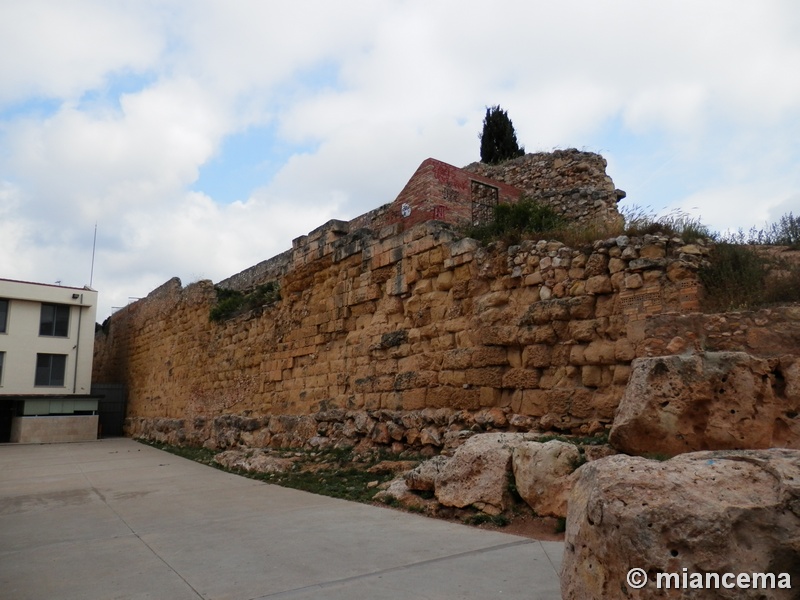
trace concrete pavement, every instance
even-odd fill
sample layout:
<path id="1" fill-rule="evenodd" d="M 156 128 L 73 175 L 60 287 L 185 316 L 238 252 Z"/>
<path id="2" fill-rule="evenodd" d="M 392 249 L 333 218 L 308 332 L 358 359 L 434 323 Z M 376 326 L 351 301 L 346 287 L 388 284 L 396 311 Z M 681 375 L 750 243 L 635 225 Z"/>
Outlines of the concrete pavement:
<path id="1" fill-rule="evenodd" d="M 497 599 L 560 599 L 558 575 L 563 545 L 486 531 L 384 508 L 353 503 L 275 486 L 226 473 L 126 439 L 112 439 L 86 443 L 39 445 L 0 445 L 0 600 L 216 599 L 245 600 L 272 599 Z"/>

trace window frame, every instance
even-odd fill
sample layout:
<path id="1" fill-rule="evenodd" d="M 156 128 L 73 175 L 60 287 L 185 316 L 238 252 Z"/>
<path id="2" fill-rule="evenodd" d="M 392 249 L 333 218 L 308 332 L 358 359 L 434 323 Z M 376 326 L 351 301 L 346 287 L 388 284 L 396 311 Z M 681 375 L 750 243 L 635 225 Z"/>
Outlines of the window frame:
<path id="1" fill-rule="evenodd" d="M 66 372 L 67 354 L 37 353 L 37 357 L 34 378 L 34 387 L 66 387 Z M 47 359 L 47 365 L 41 364 L 46 357 Z M 56 372 L 56 377 L 54 383 L 54 368 Z M 60 380 L 59 377 L 58 370 L 60 370 Z M 42 376 L 46 374 L 46 377 Z"/>
<path id="2" fill-rule="evenodd" d="M 66 304 L 46 303 L 41 303 L 40 318 L 39 335 L 49 337 L 59 337 L 68 338 L 70 321 L 71 306 Z M 52 314 L 48 316 L 50 320 L 46 320 L 45 312 L 51 310 Z"/>
<path id="3" fill-rule="evenodd" d="M 10 305 L 10 300 L 5 298 L 0 298 L 0 334 L 7 333 L 8 329 L 8 317 Z"/>

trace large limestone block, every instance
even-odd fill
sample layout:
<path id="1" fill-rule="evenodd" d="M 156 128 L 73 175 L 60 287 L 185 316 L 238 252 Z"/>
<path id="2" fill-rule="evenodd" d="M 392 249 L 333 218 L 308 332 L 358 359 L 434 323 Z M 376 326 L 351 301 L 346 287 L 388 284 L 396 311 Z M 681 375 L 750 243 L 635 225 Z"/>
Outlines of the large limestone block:
<path id="1" fill-rule="evenodd" d="M 552 440 L 544 443 L 525 442 L 517 446 L 512 453 L 512 465 L 517 491 L 522 499 L 540 516 L 565 517 L 567 508 L 567 500 L 572 484 L 571 474 L 575 469 L 581 457 L 576 445 L 556 440 Z"/>
<path id="2" fill-rule="evenodd" d="M 536 434 L 522 433 L 487 433 L 472 436 L 459 446 L 450 460 L 442 466 L 435 480 L 435 496 L 442 505 L 456 507 L 464 507 L 472 505 L 489 514 L 500 514 L 508 505 L 508 483 L 511 470 L 511 456 L 513 448 L 525 441 L 536 438 Z"/>
<path id="3" fill-rule="evenodd" d="M 428 460 L 423 462 L 411 470 L 404 474 L 404 479 L 409 489 L 420 491 L 433 491 L 435 488 L 435 482 L 442 469 L 451 458 L 443 455 L 438 455 Z"/>
<path id="4" fill-rule="evenodd" d="M 698 355 L 676 355 L 633 360 L 630 379 L 616 413 L 610 435 L 610 443 L 617 449 L 630 454 L 662 453 L 669 455 L 701 450 L 783 447 L 800 448 L 800 395 L 786 382 L 792 368 L 783 368 L 776 360 L 769 361 L 738 352 L 708 352 Z"/>
<path id="5" fill-rule="evenodd" d="M 800 586 L 800 451 L 785 449 L 703 452 L 680 455 L 664 463 L 620 454 L 585 464 L 576 473 L 577 480 L 570 495 L 561 583 L 562 597 L 573 600 L 674 598 L 687 599 L 794 599 Z M 688 583 L 707 585 L 706 573 L 737 574 L 770 573 L 775 576 L 775 589 L 725 588 L 721 582 L 718 589 L 680 588 L 684 572 Z M 637 590 L 625 579 L 631 569 L 643 569 L 649 583 Z M 665 574 L 678 574 L 679 582 L 667 591 Z M 778 584 L 788 578 L 793 589 L 778 589 Z M 661 572 L 661 589 L 656 587 Z"/>
<path id="6" fill-rule="evenodd" d="M 405 507 L 420 510 L 432 509 L 434 502 L 423 498 L 411 491 L 407 485 L 402 475 L 391 481 L 387 489 L 380 491 L 373 496 L 373 500 L 389 504 L 395 502 Z"/>

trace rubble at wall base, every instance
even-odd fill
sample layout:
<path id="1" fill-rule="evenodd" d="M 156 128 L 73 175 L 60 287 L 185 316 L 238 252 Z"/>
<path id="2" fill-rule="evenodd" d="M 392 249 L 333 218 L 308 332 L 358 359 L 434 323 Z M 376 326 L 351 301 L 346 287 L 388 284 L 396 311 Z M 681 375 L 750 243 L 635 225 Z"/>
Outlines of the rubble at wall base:
<path id="1" fill-rule="evenodd" d="M 539 421 L 529 416 L 515 414 L 507 409 L 494 408 L 474 411 L 441 408 L 410 411 L 374 410 L 349 411 L 334 409 L 307 415 L 271 415 L 261 416 L 227 414 L 214 416 L 196 416 L 192 418 L 132 417 L 126 419 L 125 430 L 131 437 L 180 446 L 202 446 L 215 450 L 224 450 L 237 447 L 260 448 L 297 448 L 316 449 L 339 448 L 382 448 L 398 453 L 409 450 L 431 455 L 454 449 L 474 434 L 490 432 L 534 432 L 539 430 Z M 603 426 L 596 422 L 593 428 L 585 427 L 576 430 L 586 435 L 605 432 Z"/>

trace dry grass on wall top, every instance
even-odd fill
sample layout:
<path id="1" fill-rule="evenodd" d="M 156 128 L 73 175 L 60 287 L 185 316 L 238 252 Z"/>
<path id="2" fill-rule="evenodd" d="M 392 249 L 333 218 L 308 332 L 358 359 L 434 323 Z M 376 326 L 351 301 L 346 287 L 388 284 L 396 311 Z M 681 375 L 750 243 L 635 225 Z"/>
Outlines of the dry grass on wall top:
<path id="1" fill-rule="evenodd" d="M 787 252 L 800 250 L 800 219 L 790 213 L 760 229 L 753 227 L 746 234 L 742 230 L 727 235 L 712 231 L 697 218 L 677 209 L 659 217 L 647 209 L 633 206 L 622 210 L 626 225 L 622 228 L 606 224 L 568 224 L 546 206 L 542 206 L 529 199 L 525 199 L 516 206 L 501 205 L 496 207 L 493 222 L 469 228 L 464 233 L 482 242 L 501 241 L 510 245 L 517 244 L 526 239 L 545 239 L 559 241 L 576 249 L 601 239 L 623 235 L 634 237 L 657 235 L 679 238 L 686 245 L 702 240 L 714 242 L 714 248 L 699 274 L 705 290 L 702 308 L 706 313 L 754 308 L 774 304 L 800 302 L 800 260 L 791 260 L 781 253 L 760 251 L 753 246 L 783 246 Z"/>
<path id="2" fill-rule="evenodd" d="M 679 210 L 660 216 L 647 209 L 636 206 L 627 207 L 621 211 L 625 225 L 603 221 L 569 222 L 557 214 L 553 209 L 526 196 L 516 205 L 500 204 L 494 208 L 493 218 L 490 222 L 464 228 L 461 233 L 485 244 L 498 241 L 514 246 L 524 240 L 555 240 L 573 248 L 581 248 L 597 241 L 624 235 L 631 237 L 642 237 L 646 235 L 657 235 L 679 238 L 684 244 L 693 243 L 699 239 L 713 239 L 718 236 L 696 218 Z"/>
<path id="3" fill-rule="evenodd" d="M 768 305 L 800 302 L 800 261 L 788 258 L 783 251 L 800 250 L 800 219 L 788 213 L 772 224 L 766 224 L 764 228 L 752 228 L 746 233 L 742 230 L 732 233 L 713 232 L 696 218 L 678 210 L 657 218 L 650 212 L 635 207 L 623 212 L 626 220 L 626 235 L 637 235 L 657 233 L 678 236 L 688 245 L 699 239 L 713 241 L 713 247 L 708 259 L 698 272 L 705 291 L 701 307 L 704 312 L 722 312 L 755 308 Z M 778 246 L 785 247 L 773 253 L 763 246 Z"/>
<path id="4" fill-rule="evenodd" d="M 705 292 L 702 308 L 705 312 L 718 312 L 747 309 L 773 304 L 800 302 L 800 261 L 791 261 L 779 253 L 759 251 L 752 246 L 785 246 L 787 251 L 800 250 L 800 219 L 790 213 L 761 229 L 752 228 L 746 233 L 742 230 L 729 234 L 714 233 L 697 218 L 677 209 L 659 217 L 650 210 L 635 206 L 622 209 L 625 224 L 622 228 L 607 224 L 569 224 L 550 208 L 527 198 L 515 205 L 502 204 L 495 207 L 492 221 L 464 229 L 463 234 L 485 244 L 497 241 L 513 246 L 524 240 L 537 239 L 555 240 L 574 248 L 584 247 L 598 240 L 623 235 L 634 237 L 657 235 L 679 238 L 684 244 L 693 244 L 699 240 L 715 242 L 713 249 L 699 273 Z"/>
<path id="5" fill-rule="evenodd" d="M 800 302 L 800 264 L 794 263 L 782 256 L 761 251 L 755 247 L 725 242 L 713 246 L 708 263 L 700 269 L 699 276 L 705 291 L 702 305 L 705 312 L 721 312 L 748 309 L 777 304 Z"/>
<path id="6" fill-rule="evenodd" d="M 742 230 L 731 233 L 714 233 L 710 235 L 715 244 L 707 262 L 698 273 L 705 290 L 703 309 L 707 312 L 719 312 L 748 309 L 778 304 L 800 302 L 800 219 L 789 213 L 784 215 L 777 221 L 762 228 L 752 228 L 746 233 Z"/>

